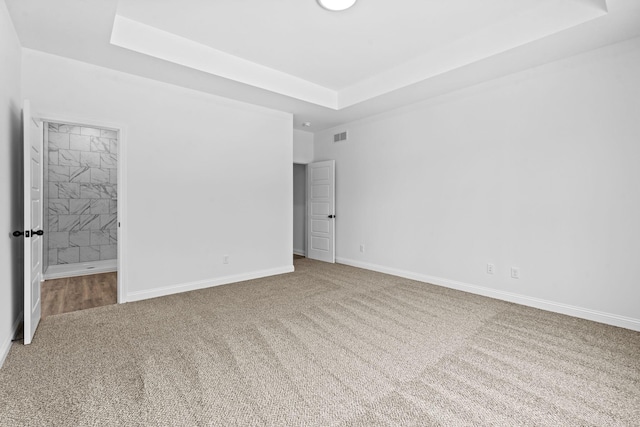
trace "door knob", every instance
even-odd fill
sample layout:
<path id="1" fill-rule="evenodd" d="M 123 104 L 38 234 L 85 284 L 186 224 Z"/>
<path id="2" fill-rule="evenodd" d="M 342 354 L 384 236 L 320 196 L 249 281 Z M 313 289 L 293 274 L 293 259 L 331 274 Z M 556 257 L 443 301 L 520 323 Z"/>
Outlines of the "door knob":
<path id="1" fill-rule="evenodd" d="M 12 233 L 13 236 L 16 237 L 23 235 L 28 238 L 34 235 L 42 236 L 45 232 L 42 230 L 32 231 L 34 230 L 28 231 L 30 230 L 23 231 L 25 232 L 17 230 Z"/>
<path id="2" fill-rule="evenodd" d="M 336 215 L 328 215 L 328 218 L 336 218 Z"/>

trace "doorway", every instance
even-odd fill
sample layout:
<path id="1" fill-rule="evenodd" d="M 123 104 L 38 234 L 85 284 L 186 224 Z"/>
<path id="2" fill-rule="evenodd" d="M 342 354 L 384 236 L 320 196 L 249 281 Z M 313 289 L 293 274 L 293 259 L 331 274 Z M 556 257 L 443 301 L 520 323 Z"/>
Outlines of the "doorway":
<path id="1" fill-rule="evenodd" d="M 335 160 L 331 160 L 304 164 L 294 164 L 293 171 L 293 249 L 294 255 L 331 263 L 335 263 Z"/>
<path id="2" fill-rule="evenodd" d="M 307 183 L 306 178 L 306 164 L 294 164 L 293 167 L 293 254 L 299 256 L 306 257 L 306 187 Z"/>
<path id="3" fill-rule="evenodd" d="M 118 304 L 124 302 L 125 291 L 123 250 L 125 246 L 120 231 L 121 223 L 124 219 L 122 204 L 117 202 L 118 192 L 124 197 L 126 189 L 125 181 L 122 177 L 126 169 L 120 141 L 124 141 L 123 126 L 112 126 L 80 120 L 67 122 L 63 119 L 52 119 L 53 115 L 34 115 L 29 100 L 24 100 L 23 109 L 23 230 L 16 230 L 11 235 L 24 238 L 23 258 L 24 324 L 23 330 L 25 346 L 31 343 L 41 318 L 42 310 L 42 289 L 46 284 L 43 273 L 51 267 L 54 253 L 49 252 L 50 240 L 62 242 L 56 249 L 70 249 L 61 253 L 55 251 L 57 264 L 77 264 L 75 254 L 80 262 L 80 239 L 89 239 L 89 244 L 109 246 L 106 236 L 116 235 L 115 269 L 122 273 L 110 272 L 116 284 L 115 299 Z M 109 205 L 108 221 L 103 222 L 103 218 L 84 223 L 82 215 L 101 215 L 91 212 L 94 199 L 101 199 L 103 193 L 109 195 L 117 203 Z M 45 203 L 45 192 L 48 199 L 57 196 L 63 213 L 49 215 L 49 200 Z M 88 199 L 89 214 L 85 211 L 72 214 L 72 200 L 78 210 L 82 199 Z M 89 149 L 85 155 L 79 147 L 88 140 L 82 136 L 88 137 Z M 103 169 L 115 169 L 115 173 L 109 172 L 109 182 L 105 184 L 106 174 Z M 72 235 L 73 231 L 90 231 L 86 234 Z M 66 229 L 63 237 L 51 234 Z M 102 258 L 106 258 L 111 248 L 107 248 Z M 47 235 L 47 243 L 43 244 L 43 235 Z M 88 179 L 86 173 L 85 166 L 89 168 Z M 92 168 L 101 170 L 92 174 Z M 111 219 L 115 210 L 115 222 Z M 89 269 L 92 274 L 96 269 Z"/>
<path id="4" fill-rule="evenodd" d="M 91 124 L 73 123 L 55 120 L 44 120 L 43 197 L 43 276 L 42 291 L 43 315 L 78 310 L 117 302 L 118 216 L 118 157 L 121 138 L 118 129 Z"/>
<path id="5" fill-rule="evenodd" d="M 79 124 L 44 122 L 44 224 L 45 229 L 43 267 L 44 279 L 77 276 L 94 273 L 116 271 L 117 267 L 118 157 L 118 147 L 119 139 L 117 130 Z"/>

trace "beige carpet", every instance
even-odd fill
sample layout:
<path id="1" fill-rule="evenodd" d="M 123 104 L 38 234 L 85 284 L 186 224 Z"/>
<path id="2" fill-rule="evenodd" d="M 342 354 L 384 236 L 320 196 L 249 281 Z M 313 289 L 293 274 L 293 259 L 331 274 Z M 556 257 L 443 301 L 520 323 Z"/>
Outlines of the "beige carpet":
<path id="1" fill-rule="evenodd" d="M 0 375 L 0 425 L 5 426 L 375 426 L 469 426 L 473 425 L 640 426 L 640 333 L 629 331 L 341 265 L 331 265 L 296 259 L 296 273 L 135 303 L 105 307 L 48 317 L 42 322 L 32 345 L 14 344 Z"/>

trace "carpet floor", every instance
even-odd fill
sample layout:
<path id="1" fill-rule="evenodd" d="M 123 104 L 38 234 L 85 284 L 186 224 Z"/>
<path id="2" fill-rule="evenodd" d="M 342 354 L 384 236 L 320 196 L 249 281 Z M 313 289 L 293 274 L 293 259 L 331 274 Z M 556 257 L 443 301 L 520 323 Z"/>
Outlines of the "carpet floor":
<path id="1" fill-rule="evenodd" d="M 346 266 L 297 259 L 294 273 L 154 299 L 51 316 L 43 320 L 30 347 L 15 342 L 0 373 L 0 426 L 479 426 L 640 426 L 640 333 Z"/>

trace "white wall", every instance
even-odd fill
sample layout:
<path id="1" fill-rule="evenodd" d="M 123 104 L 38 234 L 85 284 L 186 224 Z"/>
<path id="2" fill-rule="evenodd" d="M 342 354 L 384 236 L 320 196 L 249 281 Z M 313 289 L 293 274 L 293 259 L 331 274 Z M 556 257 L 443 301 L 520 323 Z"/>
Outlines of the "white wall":
<path id="1" fill-rule="evenodd" d="M 614 45 L 469 88 L 436 99 L 315 135 L 315 160 L 336 159 L 337 205 L 337 255 L 339 262 L 357 265 L 640 330 L 640 157 L 640 38 Z M 331 141 L 333 132 L 349 128 L 349 141 L 336 144 Z M 520 267 L 521 278 L 517 280 L 510 277 L 510 266 Z M 486 274 L 486 263 L 496 264 L 496 274 Z M 365 244 L 365 253 L 359 251 L 359 244 Z"/>
<path id="2" fill-rule="evenodd" d="M 5 2 L 0 2 L 0 207 L 0 228 L 2 232 L 0 239 L 0 367 L 2 365 L 11 345 L 11 341 L 21 318 L 22 306 L 22 239 L 9 237 L 12 231 L 22 229 L 22 194 L 20 188 L 22 170 L 21 113 L 22 104 L 20 90 L 21 60 L 21 50 L 18 38 L 9 15 Z"/>
<path id="3" fill-rule="evenodd" d="M 313 161 L 313 147 L 314 137 L 313 133 L 303 131 L 295 129 L 293 131 L 293 159 L 294 163 L 305 164 L 309 163 Z"/>
<path id="4" fill-rule="evenodd" d="M 23 95 L 32 100 L 34 110 L 75 120 L 79 117 L 125 127 L 121 142 L 121 165 L 126 176 L 120 185 L 120 214 L 124 216 L 120 238 L 124 249 L 126 300 L 134 300 L 250 278 L 292 271 L 292 115 L 246 104 L 26 49 L 23 54 Z M 224 255 L 229 255 L 229 264 L 222 263 Z"/>
<path id="5" fill-rule="evenodd" d="M 293 171 L 293 253 L 300 255 L 306 255 L 306 182 L 306 165 L 294 164 Z"/>

